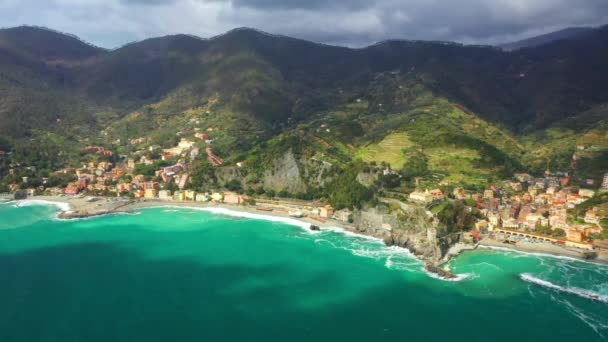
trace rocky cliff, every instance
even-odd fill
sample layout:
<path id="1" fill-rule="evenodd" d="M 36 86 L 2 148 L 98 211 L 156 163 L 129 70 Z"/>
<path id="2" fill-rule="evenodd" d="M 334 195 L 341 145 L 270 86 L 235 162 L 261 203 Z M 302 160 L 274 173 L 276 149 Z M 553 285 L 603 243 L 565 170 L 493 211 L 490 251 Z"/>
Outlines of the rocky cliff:
<path id="1" fill-rule="evenodd" d="M 383 239 L 386 245 L 406 248 L 420 259 L 433 265 L 437 265 L 447 260 L 449 256 L 455 253 L 453 246 L 457 245 L 461 238 L 459 234 L 446 236 L 438 236 L 438 223 L 434 216 L 423 207 L 400 202 L 389 206 L 383 204 L 374 208 L 366 208 L 356 212 L 354 218 L 354 225 L 360 233 Z"/>

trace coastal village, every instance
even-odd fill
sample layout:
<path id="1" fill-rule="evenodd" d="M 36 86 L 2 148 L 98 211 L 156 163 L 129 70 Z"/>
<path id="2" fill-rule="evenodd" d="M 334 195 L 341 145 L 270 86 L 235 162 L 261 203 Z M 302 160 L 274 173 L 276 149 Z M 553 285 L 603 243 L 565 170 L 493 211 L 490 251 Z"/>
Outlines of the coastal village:
<path id="1" fill-rule="evenodd" d="M 604 231 L 599 221 L 608 217 L 608 208 L 594 207 L 586 211 L 584 216 L 575 220 L 569 218 L 568 211 L 594 197 L 596 193 L 608 191 L 608 173 L 604 175 L 600 188 L 596 190 L 569 186 L 570 180 L 567 173 L 557 173 L 553 175 L 548 172 L 542 177 L 534 177 L 525 173 L 515 174 L 514 179 L 499 186 L 493 185 L 482 193 L 467 191 L 459 187 L 453 190 L 453 198 L 466 201 L 470 205 L 469 210 L 478 209 L 482 217 L 475 224 L 475 232 L 499 234 L 507 239 L 516 240 L 523 238 L 554 243 L 565 246 L 591 250 L 597 248 L 608 249 L 608 244 L 603 241 L 593 241 L 592 237 L 600 234 Z M 440 189 L 416 191 L 409 195 L 409 200 L 427 205 L 447 197 Z M 588 180 L 586 184 L 593 185 L 594 180 Z"/>
<path id="2" fill-rule="evenodd" d="M 79 196 L 94 196 L 117 197 L 142 202 L 171 202 L 245 205 L 262 212 L 271 212 L 325 223 L 329 220 L 347 225 L 353 222 L 353 212 L 349 209 L 336 210 L 328 203 L 271 198 L 259 196 L 248 196 L 239 191 L 213 190 L 197 191 L 191 186 L 192 162 L 203 157 L 214 167 L 221 166 L 225 162 L 213 152 L 213 137 L 209 133 L 196 132 L 191 139 L 181 137 L 176 146 L 166 149 L 146 144 L 147 138 L 131 139 L 129 143 L 132 147 L 147 146 L 131 155 L 114 156 L 112 152 L 100 146 L 86 146 L 82 152 L 92 160 L 78 168 L 65 168 L 54 172 L 55 176 L 72 178 L 65 186 L 46 186 L 48 179 L 43 179 L 43 186 L 23 189 L 23 184 L 27 184 L 27 176 L 20 183 L 11 184 L 10 189 L 17 198 L 45 195 L 70 197 Z M 570 185 L 571 178 L 566 172 L 547 173 L 539 178 L 525 173 L 517 174 L 509 181 L 494 185 L 482 192 L 475 192 L 456 187 L 449 194 L 440 189 L 418 189 L 408 194 L 408 203 L 429 208 L 446 200 L 460 200 L 467 204 L 467 210 L 478 212 L 477 221 L 471 229 L 472 236 L 478 241 L 481 236 L 494 235 L 505 241 L 516 241 L 521 239 L 549 242 L 554 244 L 583 250 L 608 249 L 608 243 L 596 239 L 603 231 L 600 221 L 608 217 L 608 208 L 593 207 L 586 211 L 583 217 L 571 218 L 568 212 L 601 192 L 608 191 L 608 173 L 600 180 L 587 180 L 588 188 Z M 153 173 L 146 175 L 138 172 L 152 168 Z M 245 162 L 237 162 L 235 167 L 242 168 Z"/>

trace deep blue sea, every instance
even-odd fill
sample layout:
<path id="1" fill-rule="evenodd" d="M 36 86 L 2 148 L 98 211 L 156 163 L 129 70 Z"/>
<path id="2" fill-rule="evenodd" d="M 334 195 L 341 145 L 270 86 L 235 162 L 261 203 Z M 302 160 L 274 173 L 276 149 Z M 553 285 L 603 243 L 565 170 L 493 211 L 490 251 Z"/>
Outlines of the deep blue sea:
<path id="1" fill-rule="evenodd" d="M 608 341 L 608 267 L 584 263 L 568 259 L 484 249 L 464 254 L 451 262 L 450 268 L 462 278 L 454 283 L 433 278 L 424 272 L 421 264 L 402 249 L 386 247 L 378 241 L 331 231 L 312 233 L 295 225 L 250 218 L 241 218 L 198 210 L 165 208 L 145 209 L 133 215 L 118 215 L 71 221 L 56 220 L 57 207 L 30 205 L 0 204 L 0 342 L 33 341 L 40 342 L 183 341 L 551 341 L 585 342 Z"/>

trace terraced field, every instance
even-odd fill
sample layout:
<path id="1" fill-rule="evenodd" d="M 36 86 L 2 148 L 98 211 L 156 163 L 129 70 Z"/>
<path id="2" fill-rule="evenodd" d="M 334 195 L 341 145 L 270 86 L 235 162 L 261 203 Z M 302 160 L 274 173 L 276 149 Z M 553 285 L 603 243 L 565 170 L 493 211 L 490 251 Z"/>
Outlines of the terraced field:
<path id="1" fill-rule="evenodd" d="M 364 146 L 358 152 L 356 156 L 366 162 L 370 162 L 374 161 L 378 163 L 383 162 L 389 163 L 393 169 L 401 169 L 405 164 L 406 160 L 402 152 L 405 149 L 414 146 L 407 133 L 400 132 L 396 133 L 392 133 L 388 135 L 381 141 L 377 143 Z"/>

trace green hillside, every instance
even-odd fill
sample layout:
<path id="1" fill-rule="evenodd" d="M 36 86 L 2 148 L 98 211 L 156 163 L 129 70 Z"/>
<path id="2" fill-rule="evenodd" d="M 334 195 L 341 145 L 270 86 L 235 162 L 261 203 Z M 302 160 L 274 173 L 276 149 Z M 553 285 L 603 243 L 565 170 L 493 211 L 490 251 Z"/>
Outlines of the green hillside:
<path id="1" fill-rule="evenodd" d="M 45 166 L 80 163 L 79 149 L 93 142 L 113 149 L 119 154 L 126 154 L 147 146 L 131 146 L 130 139 L 148 137 L 146 144 L 170 147 L 181 137 L 192 138 L 196 132 L 208 132 L 214 139 L 214 151 L 230 165 L 240 160 L 268 160 L 263 154 L 279 157 L 277 146 L 286 137 L 295 137 L 303 156 L 343 168 L 358 161 L 388 165 L 410 177 L 424 169 L 432 181 L 473 186 L 507 176 L 516 171 L 542 171 L 547 168 L 575 171 L 581 177 L 597 178 L 608 166 L 606 135 L 608 92 L 603 84 L 608 75 L 608 26 L 575 38 L 511 52 L 489 47 L 432 42 L 390 41 L 359 49 L 328 46 L 286 37 L 274 36 L 250 29 L 238 29 L 209 40 L 183 35 L 150 39 L 110 51 L 96 48 L 71 36 L 40 28 L 23 27 L 0 30 L 0 135 L 12 146 L 30 146 L 12 157 L 18 161 L 39 160 Z M 63 152 L 62 156 L 36 151 L 41 144 Z M 576 151 L 576 164 L 571 161 Z"/>

